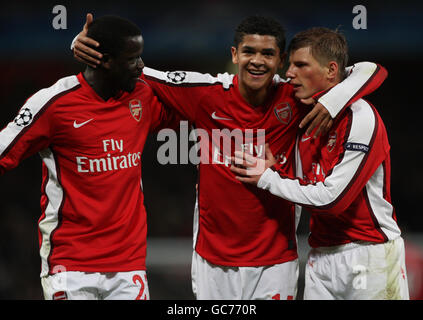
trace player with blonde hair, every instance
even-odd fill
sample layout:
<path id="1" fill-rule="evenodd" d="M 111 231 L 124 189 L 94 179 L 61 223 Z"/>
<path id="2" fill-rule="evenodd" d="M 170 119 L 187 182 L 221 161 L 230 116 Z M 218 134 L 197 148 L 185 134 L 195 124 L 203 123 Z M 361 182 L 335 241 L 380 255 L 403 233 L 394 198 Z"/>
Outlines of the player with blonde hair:
<path id="1" fill-rule="evenodd" d="M 296 145 L 298 178 L 293 178 L 275 167 L 275 160 L 269 151 L 267 160 L 257 159 L 247 154 L 237 153 L 231 170 L 238 175 L 237 179 L 242 182 L 256 184 L 260 189 L 267 190 L 272 194 L 307 208 L 311 213 L 309 243 L 311 247 L 306 268 L 304 299 L 409 299 L 406 271 L 404 243 L 397 222 L 395 209 L 392 203 L 390 188 L 391 167 L 389 142 L 384 124 L 376 109 L 367 101 L 361 99 L 354 102 L 337 116 L 330 131 L 326 134 L 314 139 L 300 131 Z M 325 28 L 313 28 L 296 34 L 289 46 L 289 67 L 286 74 L 294 88 L 296 99 L 303 99 L 325 92 L 342 81 L 345 77 L 344 68 L 348 59 L 348 46 L 345 38 L 341 33 Z M 265 171 L 250 173 L 258 162 L 265 162 Z"/>

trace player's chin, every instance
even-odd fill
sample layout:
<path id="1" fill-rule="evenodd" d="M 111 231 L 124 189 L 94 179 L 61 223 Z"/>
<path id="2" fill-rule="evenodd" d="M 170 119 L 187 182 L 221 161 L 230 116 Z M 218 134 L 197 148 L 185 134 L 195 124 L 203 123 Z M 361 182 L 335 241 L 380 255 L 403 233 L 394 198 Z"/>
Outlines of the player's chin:
<path id="1" fill-rule="evenodd" d="M 128 92 L 132 92 L 135 88 L 136 87 L 137 79 L 132 79 L 128 81 L 125 85 L 123 89 L 124 89 L 124 91 Z"/>
<path id="2" fill-rule="evenodd" d="M 271 81 L 271 79 L 253 79 L 249 81 L 248 80 L 248 85 L 250 88 L 251 89 L 256 91 L 261 90 L 264 88 L 266 88 L 270 85 Z"/>
<path id="3" fill-rule="evenodd" d="M 304 90 L 300 88 L 299 90 L 295 91 L 295 96 L 298 100 L 303 99 L 307 99 L 311 97 L 312 95 Z"/>

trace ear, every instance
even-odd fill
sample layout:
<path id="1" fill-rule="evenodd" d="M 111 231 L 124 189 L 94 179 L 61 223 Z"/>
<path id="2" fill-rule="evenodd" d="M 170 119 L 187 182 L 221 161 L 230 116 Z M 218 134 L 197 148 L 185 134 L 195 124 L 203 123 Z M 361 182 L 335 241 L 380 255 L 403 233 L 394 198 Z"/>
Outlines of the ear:
<path id="1" fill-rule="evenodd" d="M 231 47 L 232 61 L 234 64 L 238 64 L 237 48 L 233 46 Z"/>
<path id="2" fill-rule="evenodd" d="M 331 61 L 328 63 L 328 67 L 327 76 L 329 80 L 334 80 L 336 79 L 338 75 L 339 67 L 336 61 Z"/>
<path id="3" fill-rule="evenodd" d="M 113 59 L 111 55 L 106 53 L 104 55 L 103 53 L 103 58 L 101 60 L 101 65 L 104 69 L 108 69 L 107 70 L 111 68 L 111 66 Z"/>

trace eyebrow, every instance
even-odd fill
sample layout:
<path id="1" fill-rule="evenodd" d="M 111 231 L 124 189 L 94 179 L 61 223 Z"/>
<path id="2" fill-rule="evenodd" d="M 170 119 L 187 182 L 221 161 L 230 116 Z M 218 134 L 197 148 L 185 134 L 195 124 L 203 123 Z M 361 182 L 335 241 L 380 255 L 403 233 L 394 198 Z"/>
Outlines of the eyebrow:
<path id="1" fill-rule="evenodd" d="M 293 61 L 289 60 L 290 65 L 291 64 L 298 65 L 309 65 L 309 62 L 304 60 L 295 60 Z"/>
<path id="2" fill-rule="evenodd" d="M 268 53 L 276 53 L 276 50 L 273 48 L 265 48 L 261 50 L 260 51 Z M 244 46 L 240 49 L 244 50 L 248 50 L 255 51 L 258 50 L 254 47 L 248 46 Z"/>

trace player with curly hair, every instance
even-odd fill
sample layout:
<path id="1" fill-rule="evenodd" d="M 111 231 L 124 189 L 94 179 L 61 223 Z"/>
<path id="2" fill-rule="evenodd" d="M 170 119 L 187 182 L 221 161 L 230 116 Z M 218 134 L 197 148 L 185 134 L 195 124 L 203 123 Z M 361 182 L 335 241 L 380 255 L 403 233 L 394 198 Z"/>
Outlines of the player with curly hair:
<path id="1" fill-rule="evenodd" d="M 236 76 L 227 73 L 214 76 L 192 72 L 165 72 L 144 68 L 142 79 L 149 83 L 160 100 L 170 107 L 174 108 L 198 129 L 203 129 L 211 138 L 214 131 L 225 132 L 238 132 L 245 139 L 240 143 L 235 140 L 230 150 L 220 147 L 218 142 L 211 139 L 205 142 L 206 161 L 200 161 L 197 199 L 194 217 L 194 250 L 192 264 L 192 285 L 196 299 L 294 299 L 297 293 L 298 263 L 296 228 L 298 221 L 294 205 L 278 197 L 239 182 L 229 168 L 229 160 L 234 150 L 249 150 L 256 155 L 264 155 L 264 141 L 256 134 L 260 129 L 265 131 L 264 139 L 277 156 L 281 170 L 292 173 L 293 169 L 295 139 L 299 124 L 306 119 L 303 124 L 313 119 L 309 131 L 319 124 L 316 135 L 330 123 L 332 118 L 345 107 L 348 101 L 358 98 L 375 89 L 384 79 L 383 69 L 373 63 L 356 64 L 353 72 L 345 81 L 322 96 L 312 111 L 308 114 L 295 97 L 295 88 L 276 75 L 282 67 L 285 55 L 285 33 L 279 22 L 271 18 L 252 16 L 242 20 L 235 32 L 234 45 L 231 49 L 232 61 L 239 67 Z M 74 53 L 79 60 L 94 65 L 101 61 L 95 47 L 100 44 L 86 36 L 85 28 L 75 40 Z M 248 130 L 254 130 L 254 135 L 248 139 Z"/>

